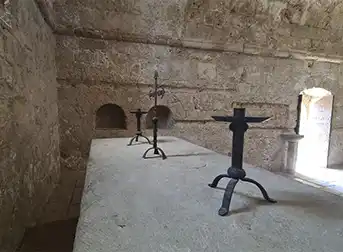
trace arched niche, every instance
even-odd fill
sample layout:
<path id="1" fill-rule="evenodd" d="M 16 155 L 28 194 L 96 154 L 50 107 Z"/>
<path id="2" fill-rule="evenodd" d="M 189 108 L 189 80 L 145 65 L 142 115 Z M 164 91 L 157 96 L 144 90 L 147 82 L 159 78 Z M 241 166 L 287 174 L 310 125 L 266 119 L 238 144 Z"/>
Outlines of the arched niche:
<path id="1" fill-rule="evenodd" d="M 96 121 L 95 125 L 96 129 L 125 129 L 127 128 L 126 121 L 126 116 L 124 110 L 119 106 L 115 104 L 105 104 L 100 107 L 96 112 Z"/>
<path id="2" fill-rule="evenodd" d="M 157 106 L 156 107 L 156 115 L 158 119 L 158 128 L 161 129 L 167 129 L 172 127 L 173 122 L 172 117 L 172 113 L 170 109 L 167 106 L 159 105 Z M 150 129 L 153 128 L 153 124 L 152 120 L 155 114 L 155 107 L 152 107 L 148 112 L 146 118 L 146 128 Z"/>

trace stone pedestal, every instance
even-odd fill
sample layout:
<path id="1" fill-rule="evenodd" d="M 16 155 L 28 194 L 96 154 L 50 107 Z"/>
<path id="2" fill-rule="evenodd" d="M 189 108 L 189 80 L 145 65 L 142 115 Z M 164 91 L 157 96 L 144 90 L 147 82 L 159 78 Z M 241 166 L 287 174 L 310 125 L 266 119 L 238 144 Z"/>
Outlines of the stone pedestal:
<path id="1" fill-rule="evenodd" d="M 305 136 L 292 133 L 284 133 L 286 134 L 281 134 L 281 138 L 284 142 L 284 145 L 286 149 L 284 158 L 281 169 L 282 171 L 283 172 L 291 174 L 294 174 L 295 172 L 297 158 L 298 142 Z"/>

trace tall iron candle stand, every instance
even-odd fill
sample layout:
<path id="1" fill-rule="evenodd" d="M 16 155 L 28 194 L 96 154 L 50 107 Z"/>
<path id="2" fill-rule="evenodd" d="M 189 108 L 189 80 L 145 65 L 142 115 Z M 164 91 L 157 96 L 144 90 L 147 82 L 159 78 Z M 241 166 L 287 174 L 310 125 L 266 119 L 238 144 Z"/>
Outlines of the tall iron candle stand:
<path id="1" fill-rule="evenodd" d="M 276 203 L 276 201 L 270 198 L 267 192 L 261 184 L 254 180 L 246 177 L 246 173 L 243 167 L 243 159 L 244 137 L 245 132 L 247 131 L 249 127 L 247 123 L 260 123 L 270 118 L 268 117 L 245 117 L 245 108 L 234 108 L 234 116 L 211 116 L 217 121 L 231 122 L 229 129 L 233 132 L 232 149 L 232 160 L 231 167 L 229 167 L 226 174 L 222 174 L 217 176 L 209 186 L 215 189 L 222 178 L 228 178 L 230 179 L 225 190 L 224 197 L 223 195 L 222 205 L 218 212 L 219 215 L 222 216 L 228 214 L 231 201 L 232 197 L 235 187 L 239 180 L 251 183 L 257 186 L 260 190 L 265 200 L 272 203 Z"/>
<path id="2" fill-rule="evenodd" d="M 132 111 L 129 113 L 132 113 L 136 115 L 137 123 L 137 128 L 136 133 L 130 141 L 128 145 L 129 146 L 131 146 L 134 140 L 137 142 L 138 142 L 139 137 L 145 138 L 148 142 L 150 144 L 151 144 L 150 140 L 145 136 L 143 134 L 141 130 L 141 119 L 142 115 L 148 113 L 140 110 L 142 109 L 137 109 L 136 111 Z"/>
<path id="3" fill-rule="evenodd" d="M 146 159 L 147 157 L 146 158 L 147 153 L 151 150 L 154 150 L 154 154 L 157 155 L 161 156 L 163 160 L 167 158 L 167 157 L 164 152 L 157 144 L 158 143 L 157 136 L 158 128 L 157 105 L 157 99 L 159 95 L 162 99 L 165 93 L 165 91 L 163 87 L 158 87 L 157 78 L 158 80 L 158 73 L 156 70 L 154 76 L 155 82 L 154 91 L 150 91 L 149 94 L 149 98 L 155 97 L 154 98 L 154 116 L 152 120 L 153 122 L 153 145 L 151 148 L 147 149 L 143 155 L 143 158 Z"/>

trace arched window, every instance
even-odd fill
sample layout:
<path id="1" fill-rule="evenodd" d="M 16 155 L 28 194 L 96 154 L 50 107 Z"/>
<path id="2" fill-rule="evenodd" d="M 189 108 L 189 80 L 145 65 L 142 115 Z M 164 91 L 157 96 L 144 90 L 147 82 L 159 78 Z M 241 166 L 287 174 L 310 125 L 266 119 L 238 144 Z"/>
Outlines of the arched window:
<path id="1" fill-rule="evenodd" d="M 167 106 L 159 105 L 157 106 L 156 107 L 156 113 L 158 120 L 158 128 L 160 129 L 164 129 L 171 128 L 173 124 L 172 115 L 171 111 Z M 148 112 L 146 118 L 146 128 L 150 129 L 154 127 L 153 126 L 152 120 L 155 114 L 155 107 L 152 107 Z"/>
<path id="2" fill-rule="evenodd" d="M 99 129 L 126 129 L 126 116 L 124 110 L 119 106 L 115 104 L 105 104 L 98 109 L 96 113 L 96 128 Z"/>

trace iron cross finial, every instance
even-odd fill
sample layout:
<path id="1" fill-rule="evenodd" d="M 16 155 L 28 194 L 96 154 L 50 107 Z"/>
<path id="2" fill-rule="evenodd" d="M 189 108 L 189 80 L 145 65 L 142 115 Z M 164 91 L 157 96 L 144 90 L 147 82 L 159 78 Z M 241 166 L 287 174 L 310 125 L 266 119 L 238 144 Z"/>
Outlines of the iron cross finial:
<path id="1" fill-rule="evenodd" d="M 149 98 L 155 97 L 155 101 L 159 95 L 162 99 L 165 93 L 165 91 L 163 87 L 161 86 L 159 87 L 157 83 L 158 75 L 158 73 L 156 69 L 154 75 L 155 83 L 154 90 L 151 90 L 149 93 Z M 157 102 L 156 100 L 155 104 Z"/>

